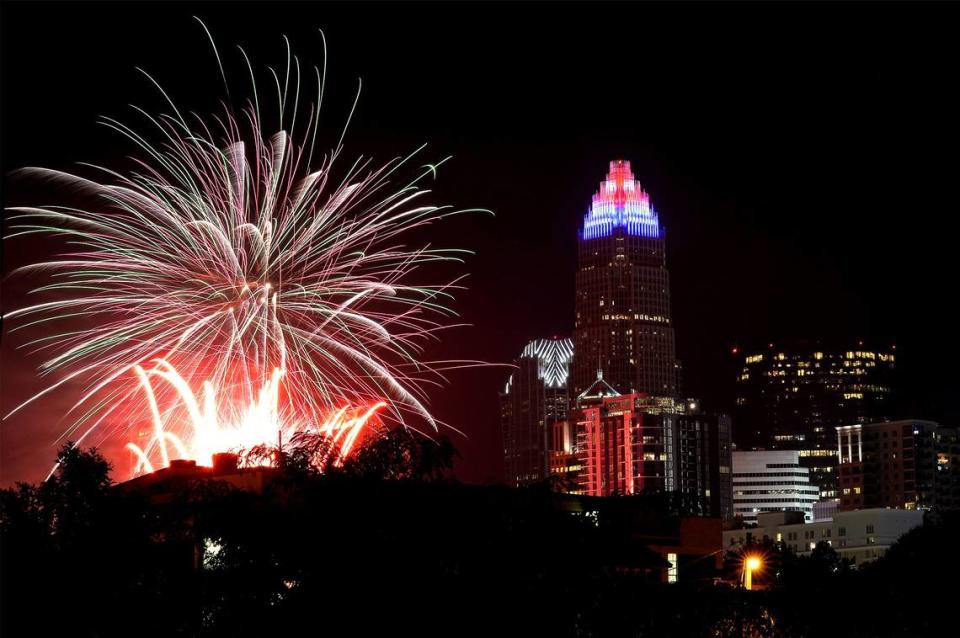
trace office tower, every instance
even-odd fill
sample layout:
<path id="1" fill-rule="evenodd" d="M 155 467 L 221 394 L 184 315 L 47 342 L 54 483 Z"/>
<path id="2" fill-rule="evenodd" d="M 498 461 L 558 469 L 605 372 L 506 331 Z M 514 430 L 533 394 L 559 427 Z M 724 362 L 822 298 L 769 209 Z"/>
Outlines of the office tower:
<path id="1" fill-rule="evenodd" d="M 580 460 L 581 470 L 577 478 L 580 493 L 591 496 L 631 495 L 647 492 L 663 492 L 666 487 L 666 469 L 667 455 L 661 412 L 680 409 L 670 400 L 657 400 L 638 393 L 620 394 L 599 375 L 594 384 L 579 396 L 571 418 L 575 420 L 577 439 L 577 452 Z"/>
<path id="2" fill-rule="evenodd" d="M 758 514 L 769 512 L 802 512 L 806 521 L 813 521 L 813 505 L 819 498 L 819 487 L 812 483 L 809 470 L 801 465 L 799 451 L 768 450 L 764 451 L 734 451 L 732 455 L 733 474 L 732 478 L 734 513 L 742 517 L 745 523 L 756 523 Z"/>
<path id="3" fill-rule="evenodd" d="M 666 266 L 664 230 L 647 194 L 636 180 L 626 160 L 610 162 L 609 171 L 585 216 L 578 243 L 579 261 L 576 284 L 574 347 L 575 353 L 572 368 L 572 387 L 574 396 L 580 394 L 593 384 L 598 369 L 602 370 L 605 382 L 621 394 L 643 393 L 652 396 L 676 396 L 678 370 L 671 314 L 669 275 Z"/>
<path id="4" fill-rule="evenodd" d="M 732 458 L 731 422 L 728 416 L 697 413 L 675 414 L 666 413 L 662 415 L 667 462 L 665 491 L 682 495 L 693 508 L 691 513 L 702 516 L 718 517 L 727 520 L 732 519 L 733 511 L 731 474 Z"/>
<path id="5" fill-rule="evenodd" d="M 861 341 L 848 347 L 827 347 L 817 342 L 798 342 L 790 345 L 769 344 L 763 349 L 736 353 L 739 369 L 736 380 L 736 404 L 733 408 L 734 440 L 739 450 L 780 449 L 801 451 L 801 463 L 811 470 L 813 482 L 820 486 L 822 498 L 837 498 L 835 427 L 886 420 L 893 416 L 892 399 L 895 350 L 864 347 Z"/>
<path id="6" fill-rule="evenodd" d="M 542 480 L 551 474 L 551 468 L 559 472 L 565 459 L 572 453 L 573 436 L 567 428 L 569 407 L 567 383 L 572 347 L 571 339 L 549 338 L 529 342 L 514 363 L 517 368 L 508 380 L 505 389 L 500 395 L 501 423 L 507 484 L 515 486 Z"/>
<path id="7" fill-rule="evenodd" d="M 934 422 L 917 420 L 900 420 L 894 421 L 837 427 L 836 451 L 841 461 L 839 468 L 840 490 L 840 510 L 847 511 L 880 507 L 905 509 L 956 508 L 960 503 L 957 498 L 960 493 L 960 473 L 957 466 L 958 454 L 958 435 L 956 429 L 943 427 Z"/>
<path id="8" fill-rule="evenodd" d="M 577 476 L 578 493 L 594 496 L 628 495 L 646 493 L 671 493 L 688 514 L 728 519 L 732 517 L 731 482 L 731 430 L 729 417 L 700 413 L 697 402 L 680 403 L 669 397 L 649 397 L 640 393 L 620 394 L 599 375 L 593 385 L 576 398 L 572 416 L 576 426 L 577 440 L 576 450 L 581 470 Z"/>

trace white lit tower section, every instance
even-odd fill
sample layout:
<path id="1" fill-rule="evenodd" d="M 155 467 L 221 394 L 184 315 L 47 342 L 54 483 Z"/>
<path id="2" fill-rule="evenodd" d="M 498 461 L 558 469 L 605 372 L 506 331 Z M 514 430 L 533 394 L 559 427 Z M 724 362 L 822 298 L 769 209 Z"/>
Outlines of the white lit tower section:
<path id="1" fill-rule="evenodd" d="M 600 369 L 604 380 L 621 393 L 641 392 L 654 396 L 676 397 L 678 391 L 674 333 L 671 316 L 669 273 L 666 267 L 664 231 L 646 193 L 634 177 L 628 161 L 617 160 L 610 163 L 609 172 L 594 196 L 579 236 L 579 267 L 576 277 L 576 309 L 572 374 L 573 396 L 577 396 L 593 383 Z"/>

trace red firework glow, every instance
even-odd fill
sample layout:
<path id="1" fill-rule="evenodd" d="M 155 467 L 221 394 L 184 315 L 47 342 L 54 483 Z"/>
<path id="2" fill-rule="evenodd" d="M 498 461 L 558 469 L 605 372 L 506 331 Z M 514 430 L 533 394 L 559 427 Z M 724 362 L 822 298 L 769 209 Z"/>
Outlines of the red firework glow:
<path id="1" fill-rule="evenodd" d="M 203 382 L 203 395 L 199 400 L 190 386 L 165 359 L 157 359 L 150 368 L 134 367 L 149 406 L 152 420 L 147 441 L 140 444 L 129 442 L 125 445 L 137 458 L 132 473 L 152 472 L 159 467 L 168 467 L 172 459 L 191 459 L 202 465 L 212 465 L 215 453 L 227 451 L 241 451 L 272 443 L 286 444 L 299 434 L 314 433 L 327 436 L 332 443 L 325 459 L 316 459 L 322 463 L 333 457 L 334 462 L 340 463 L 354 448 L 363 432 L 379 410 L 387 405 L 383 400 L 363 408 L 342 407 L 318 424 L 302 423 L 283 417 L 280 407 L 283 370 L 275 368 L 268 382 L 260 388 L 254 401 L 246 403 L 227 401 L 225 411 L 221 406 L 225 404 L 218 400 L 216 388 L 208 381 Z M 157 400 L 157 394 L 153 379 L 171 387 L 177 396 L 179 405 L 169 406 L 162 412 Z M 265 464 L 270 462 L 266 456 L 260 461 Z"/>

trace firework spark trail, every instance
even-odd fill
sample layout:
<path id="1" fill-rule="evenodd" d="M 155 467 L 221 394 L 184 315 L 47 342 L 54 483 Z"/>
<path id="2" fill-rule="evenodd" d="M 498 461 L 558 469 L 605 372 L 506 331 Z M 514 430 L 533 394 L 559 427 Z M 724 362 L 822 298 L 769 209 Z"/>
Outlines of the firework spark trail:
<path id="1" fill-rule="evenodd" d="M 356 411 L 346 406 L 333 413 L 320 425 L 279 420 L 281 370 L 275 368 L 266 386 L 260 389 L 255 402 L 247 405 L 234 405 L 243 412 L 227 415 L 227 423 L 222 422 L 224 415 L 217 405 L 216 389 L 210 382 L 204 382 L 202 401 L 197 398 L 188 384 L 169 362 L 159 358 L 149 370 L 137 365 L 135 370 L 150 409 L 153 431 L 144 448 L 132 442 L 126 443 L 126 448 L 136 455 L 137 461 L 132 473 L 155 470 L 152 458 L 159 456 L 163 467 L 169 465 L 171 446 L 180 458 L 189 458 L 205 465 L 212 465 L 214 454 L 227 450 L 251 450 L 276 438 L 281 446 L 291 443 L 300 433 L 324 434 L 332 443 L 323 456 L 314 460 L 322 466 L 329 462 L 339 463 L 350 454 L 357 440 L 380 409 L 387 405 L 382 401 Z M 161 411 L 156 399 L 156 388 L 150 377 L 157 377 L 175 390 L 188 416 L 190 428 L 188 443 L 168 428 L 168 419 Z"/>
<path id="2" fill-rule="evenodd" d="M 299 100 L 300 65 L 295 56 L 292 84 L 289 43 L 284 81 L 272 69 L 282 130 L 268 137 L 262 127 L 260 94 L 253 83 L 253 98 L 238 114 L 225 105 L 223 114 L 206 121 L 193 114 L 189 122 L 151 76 L 173 113 L 155 116 L 137 107 L 153 134 L 142 134 L 112 117 L 102 122 L 128 138 L 140 152 L 126 174 L 95 166 L 107 177 L 100 182 L 45 168 L 23 170 L 70 185 L 96 198 L 97 205 L 83 208 L 53 206 L 12 208 L 12 238 L 38 233 L 65 237 L 71 251 L 20 270 L 46 276 L 51 282 L 34 290 L 54 295 L 56 299 L 14 310 L 4 317 L 23 321 L 15 331 L 46 322 L 63 325 L 78 317 L 95 320 L 93 327 L 41 336 L 26 344 L 47 357 L 39 374 L 57 379 L 6 416 L 69 382 L 80 382 L 84 388 L 64 437 L 87 438 L 108 419 L 151 424 L 153 437 L 146 450 L 137 448 L 141 468 L 168 462 L 167 444 L 207 457 L 209 445 L 200 442 L 203 425 L 238 418 L 270 401 L 274 414 L 253 421 L 286 431 L 333 422 L 345 405 L 361 410 L 384 403 L 383 417 L 408 425 L 412 416 L 430 430 L 439 426 L 426 407 L 426 386 L 443 381 L 442 371 L 464 362 L 420 362 L 424 342 L 446 327 L 453 313 L 446 305 L 460 280 L 441 283 L 417 282 L 414 274 L 433 263 L 460 262 L 465 250 L 406 247 L 405 238 L 413 231 L 463 211 L 423 203 L 429 192 L 418 185 L 440 165 L 424 165 L 416 177 L 398 188 L 390 183 L 413 155 L 373 168 L 369 160 L 356 162 L 339 180 L 332 175 L 344 138 L 312 168 L 325 75 L 316 68 L 317 102 L 305 109 Z M 203 409 L 197 408 L 193 389 L 203 387 Z M 352 445 L 357 435 L 345 431 L 344 441 Z M 255 73 L 241 48 L 252 80 Z M 150 383 L 154 375 L 168 383 Z"/>

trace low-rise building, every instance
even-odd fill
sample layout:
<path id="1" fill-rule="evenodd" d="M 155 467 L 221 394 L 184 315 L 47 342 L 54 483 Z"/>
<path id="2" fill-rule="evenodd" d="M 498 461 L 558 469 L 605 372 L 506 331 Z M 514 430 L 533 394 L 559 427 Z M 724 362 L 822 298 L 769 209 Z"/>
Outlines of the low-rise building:
<path id="1" fill-rule="evenodd" d="M 907 532 L 923 523 L 924 512 L 913 510 L 875 508 L 864 510 L 835 513 L 832 520 L 809 523 L 804 523 L 796 512 L 769 513 L 758 516 L 757 527 L 723 531 L 723 540 L 725 548 L 734 549 L 747 544 L 768 541 L 780 543 L 800 556 L 809 555 L 820 541 L 824 541 L 834 548 L 842 558 L 850 559 L 857 565 L 874 560 L 884 554 L 894 542 Z"/>

